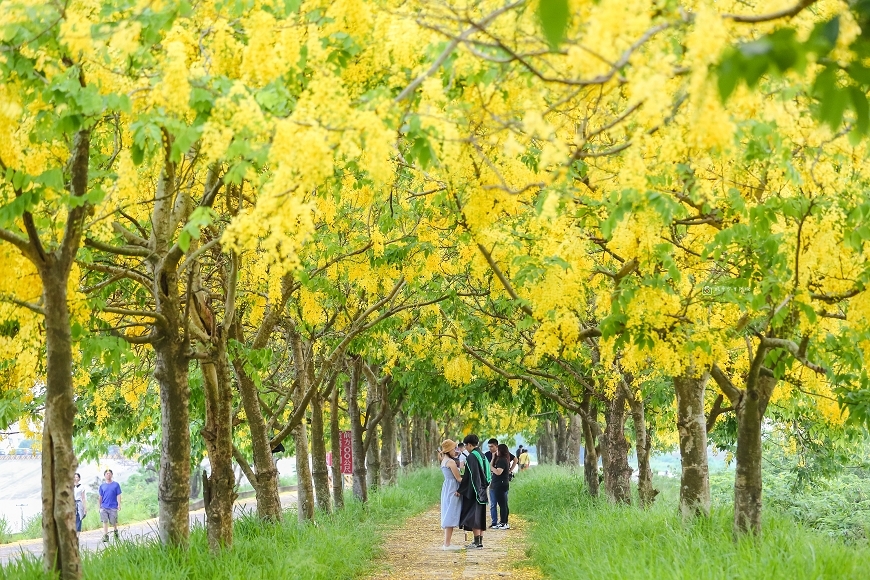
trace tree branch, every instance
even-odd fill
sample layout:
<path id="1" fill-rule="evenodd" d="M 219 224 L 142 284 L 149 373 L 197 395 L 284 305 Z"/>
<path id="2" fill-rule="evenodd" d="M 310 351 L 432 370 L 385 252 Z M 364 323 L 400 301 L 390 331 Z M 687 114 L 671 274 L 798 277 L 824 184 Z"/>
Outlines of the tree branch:
<path id="1" fill-rule="evenodd" d="M 232 450 L 233 457 L 253 487 L 257 484 L 257 477 L 247 460 L 234 443 Z"/>
<path id="2" fill-rule="evenodd" d="M 713 407 L 707 419 L 706 426 L 706 432 L 710 433 L 715 425 L 715 423 L 719 416 L 723 414 L 734 410 L 734 406 L 724 407 L 721 406 L 724 399 L 722 394 L 719 394 L 715 400 Z"/>
<path id="3" fill-rule="evenodd" d="M 0 240 L 8 242 L 13 245 L 29 260 L 35 263 L 36 256 L 34 252 L 34 249 L 27 239 L 1 227 L 0 230 Z"/>
<path id="4" fill-rule="evenodd" d="M 493 258 L 490 252 L 481 244 L 477 243 L 478 248 L 497 277 L 511 298 L 520 303 L 520 307 L 523 312 L 530 316 L 533 316 L 533 312 L 529 306 L 523 303 L 512 286 L 512 285 Z"/>
<path id="5" fill-rule="evenodd" d="M 461 42 L 463 42 L 475 32 L 502 14 L 523 3 L 526 0 L 518 0 L 499 9 L 491 13 L 485 17 L 478 23 L 474 23 L 457 37 L 453 38 L 438 57 L 428 69 L 416 78 L 394 99 L 394 103 L 398 103 L 412 95 L 416 89 L 425 79 L 434 74 Z"/>
<path id="6" fill-rule="evenodd" d="M 756 23 L 767 22 L 784 18 L 790 18 L 795 16 L 813 4 L 818 0 L 801 0 L 793 6 L 775 12 L 757 15 L 722 14 L 723 18 L 732 20 L 739 23 Z"/>
<path id="7" fill-rule="evenodd" d="M 127 268 L 93 262 L 89 263 L 78 260 L 77 263 L 84 268 L 91 270 L 110 274 L 133 280 L 140 284 L 150 292 L 153 292 L 153 282 L 145 275 Z"/>
<path id="8" fill-rule="evenodd" d="M 743 391 L 735 386 L 718 365 L 714 364 L 711 369 L 711 375 L 721 390 L 728 398 L 731 403 L 736 406 L 742 395 Z"/>
<path id="9" fill-rule="evenodd" d="M 0 294 L 0 302 L 8 302 L 27 309 L 44 316 L 45 313 L 42 307 L 37 304 L 32 303 L 20 300 L 9 295 L 5 294 Z"/>
<path id="10" fill-rule="evenodd" d="M 819 374 L 827 374 L 827 369 L 808 360 L 805 354 L 797 343 L 787 339 L 769 338 L 761 338 L 761 344 L 768 348 L 780 348 L 784 349 L 793 355 L 795 359 L 809 369 Z"/>
<path id="11" fill-rule="evenodd" d="M 86 238 L 84 242 L 86 246 L 109 253 L 125 256 L 148 257 L 153 253 L 149 249 L 136 246 L 122 246 L 118 247 L 95 240 L 91 238 Z"/>
<path id="12" fill-rule="evenodd" d="M 166 319 L 162 314 L 155 312 L 134 310 L 109 306 L 105 306 L 101 311 L 128 316 L 132 316 L 149 318 L 153 319 L 164 328 L 168 328 L 168 323 Z"/>

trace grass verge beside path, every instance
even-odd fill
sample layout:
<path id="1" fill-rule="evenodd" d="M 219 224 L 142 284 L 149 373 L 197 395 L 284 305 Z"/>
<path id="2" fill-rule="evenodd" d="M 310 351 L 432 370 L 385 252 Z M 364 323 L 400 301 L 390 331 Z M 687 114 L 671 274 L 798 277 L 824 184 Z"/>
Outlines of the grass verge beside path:
<path id="1" fill-rule="evenodd" d="M 801 579 L 867 579 L 870 548 L 867 544 L 849 546 L 803 527 L 784 516 L 765 510 L 762 538 L 745 538 L 735 543 L 731 535 L 733 512 L 730 508 L 715 508 L 710 519 L 683 523 L 677 511 L 677 503 L 664 493 L 650 510 L 612 505 L 604 501 L 595 502 L 587 496 L 581 473 L 573 474 L 566 469 L 539 467 L 523 473 L 512 485 L 510 494 L 511 510 L 522 514 L 534 523 L 528 535 L 532 558 L 547 576 L 557 580 L 582 578 L 659 579 L 681 579 L 702 580 L 776 578 Z"/>
<path id="2" fill-rule="evenodd" d="M 84 580 L 165 580 L 214 580 L 223 579 L 274 580 L 279 578 L 339 580 L 355 578 L 372 567 L 372 561 L 381 551 L 381 538 L 388 527 L 402 524 L 404 520 L 422 512 L 432 504 L 432 490 L 440 485 L 441 472 L 427 468 L 401 476 L 397 485 L 370 495 L 368 504 L 364 506 L 346 496 L 346 508 L 331 515 L 317 514 L 317 525 L 298 523 L 295 511 L 285 512 L 285 522 L 278 525 L 264 525 L 253 516 L 236 520 L 234 546 L 215 557 L 209 553 L 204 528 L 192 530 L 189 550 L 165 549 L 155 543 L 141 544 L 123 541 L 97 553 L 85 553 L 83 560 Z M 42 562 L 34 557 L 16 561 L 0 569 L 0 577 L 18 580 L 43 580 Z"/>

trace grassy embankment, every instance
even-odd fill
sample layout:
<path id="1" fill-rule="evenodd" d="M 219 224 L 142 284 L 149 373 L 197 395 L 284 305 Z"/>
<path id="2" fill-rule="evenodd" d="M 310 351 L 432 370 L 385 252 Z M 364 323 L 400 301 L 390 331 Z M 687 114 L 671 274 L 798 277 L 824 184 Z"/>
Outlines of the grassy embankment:
<path id="1" fill-rule="evenodd" d="M 364 506 L 348 497 L 345 509 L 330 515 L 317 515 L 317 525 L 299 523 L 294 510 L 287 510 L 284 522 L 278 525 L 264 525 L 254 517 L 245 517 L 236 521 L 234 546 L 215 557 L 209 553 L 204 530 L 199 527 L 192 532 L 189 550 L 165 549 L 153 542 L 145 544 L 121 541 L 98 553 L 85 553 L 83 565 L 85 580 L 164 580 L 211 580 L 220 579 L 273 580 L 277 578 L 338 580 L 354 578 L 372 566 L 373 558 L 379 553 L 382 537 L 387 528 L 422 512 L 438 500 L 442 476 L 436 469 L 414 471 L 400 478 L 398 485 L 370 495 L 368 504 Z M 0 569 L 0 577 L 18 580 L 44 580 L 41 560 L 27 558 Z"/>
<path id="2" fill-rule="evenodd" d="M 510 492 L 511 509 L 534 523 L 529 538 L 531 556 L 547 575 L 555 580 L 585 578 L 721 580 L 737 578 L 838 579 L 867 579 L 870 547 L 865 536 L 849 543 L 830 537 L 830 530 L 815 530 L 773 507 L 765 508 L 762 537 L 732 540 L 731 527 L 733 511 L 729 505 L 717 500 L 710 518 L 683 523 L 677 511 L 679 479 L 656 480 L 656 487 L 662 491 L 652 508 L 645 510 L 635 507 L 611 505 L 605 501 L 593 501 L 586 493 L 581 473 L 571 474 L 566 468 L 538 467 L 515 479 Z M 854 511 L 854 507 L 846 506 L 843 511 Z"/>
<path id="3" fill-rule="evenodd" d="M 122 484 L 122 508 L 118 515 L 120 526 L 156 518 L 158 514 L 158 488 L 156 471 L 143 470 L 135 474 Z M 41 513 L 25 520 L 23 532 L 10 533 L 11 525 L 0 517 L 0 544 L 29 539 L 37 539 L 42 537 L 42 526 Z M 88 489 L 87 498 L 87 514 L 82 523 L 82 531 L 103 528 L 99 518 L 97 489 Z M 280 486 L 296 485 L 296 475 L 280 477 Z M 237 490 L 241 493 L 254 490 L 249 483 Z"/>

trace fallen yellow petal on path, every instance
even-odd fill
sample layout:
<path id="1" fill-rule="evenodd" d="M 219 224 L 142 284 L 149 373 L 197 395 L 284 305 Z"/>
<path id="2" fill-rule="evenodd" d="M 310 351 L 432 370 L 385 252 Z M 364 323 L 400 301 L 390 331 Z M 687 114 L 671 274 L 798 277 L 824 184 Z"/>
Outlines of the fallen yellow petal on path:
<path id="1" fill-rule="evenodd" d="M 486 530 L 482 549 L 454 551 L 442 551 L 443 531 L 440 527 L 440 510 L 438 505 L 417 517 L 408 520 L 402 528 L 392 530 L 386 534 L 382 557 L 376 561 L 377 571 L 367 580 L 395 580 L 416 579 L 439 580 L 492 580 L 506 578 L 517 580 L 540 580 L 544 577 L 528 557 L 525 531 L 529 524 L 511 513 L 510 530 Z M 457 530 L 453 536 L 453 545 L 466 546 L 472 541 L 472 534 Z"/>

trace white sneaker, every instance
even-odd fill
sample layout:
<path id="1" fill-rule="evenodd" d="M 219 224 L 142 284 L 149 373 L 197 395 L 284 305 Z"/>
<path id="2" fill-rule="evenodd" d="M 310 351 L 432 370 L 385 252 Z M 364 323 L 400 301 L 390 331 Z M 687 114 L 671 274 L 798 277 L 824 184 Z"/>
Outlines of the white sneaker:
<path id="1" fill-rule="evenodd" d="M 447 546 L 443 546 L 440 548 L 444 551 L 456 551 L 461 550 L 464 548 L 463 547 L 456 545 L 449 545 Z"/>

